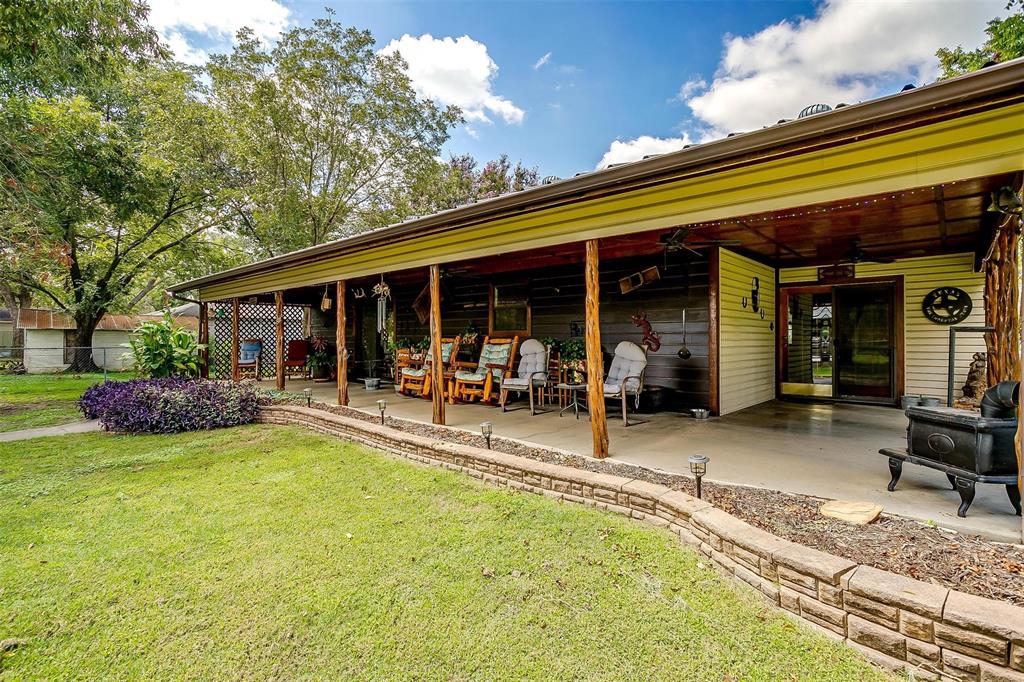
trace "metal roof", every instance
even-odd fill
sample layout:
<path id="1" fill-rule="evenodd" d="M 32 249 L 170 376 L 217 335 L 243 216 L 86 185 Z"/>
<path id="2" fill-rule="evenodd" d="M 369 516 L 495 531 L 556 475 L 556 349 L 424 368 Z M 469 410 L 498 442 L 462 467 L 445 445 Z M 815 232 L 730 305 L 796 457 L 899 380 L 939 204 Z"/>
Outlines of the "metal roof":
<path id="1" fill-rule="evenodd" d="M 15 326 L 20 329 L 31 330 L 69 330 L 76 329 L 76 325 L 72 316 L 63 312 L 45 309 L 20 308 Z M 144 321 L 159 321 L 163 319 L 163 315 L 155 314 L 140 315 L 108 314 L 102 317 L 96 328 L 97 331 L 133 331 Z M 194 317 L 174 317 L 174 321 L 179 325 L 194 331 L 198 329 L 198 319 Z"/>
<path id="2" fill-rule="evenodd" d="M 708 143 L 691 145 L 680 150 L 581 174 L 565 179 L 438 212 L 270 258 L 173 285 L 167 291 L 181 292 L 244 275 L 267 271 L 283 265 L 320 259 L 326 255 L 351 251 L 412 236 L 418 231 L 438 227 L 453 228 L 511 212 L 531 212 L 545 207 L 554 201 L 583 198 L 598 191 L 619 192 L 634 188 L 638 184 L 671 174 L 741 156 L 768 152 L 781 146 L 819 140 L 823 137 L 863 130 L 896 118 L 919 114 L 1010 91 L 1020 95 L 1024 84 L 1024 57 L 958 77 L 907 90 L 865 102 L 838 107 L 830 111 L 784 121 L 752 132 L 738 133 Z"/>

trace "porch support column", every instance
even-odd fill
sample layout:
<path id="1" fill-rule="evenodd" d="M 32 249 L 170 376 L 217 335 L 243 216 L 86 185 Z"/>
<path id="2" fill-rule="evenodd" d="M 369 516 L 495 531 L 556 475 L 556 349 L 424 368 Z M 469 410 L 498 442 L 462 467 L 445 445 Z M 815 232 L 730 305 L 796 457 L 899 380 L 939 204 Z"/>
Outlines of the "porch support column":
<path id="1" fill-rule="evenodd" d="M 238 361 L 239 363 L 239 300 L 236 296 L 232 301 L 231 336 L 231 375 L 232 381 L 238 382 L 240 377 Z"/>
<path id="2" fill-rule="evenodd" d="M 275 329 L 276 347 L 275 351 L 276 375 L 276 386 L 278 390 L 285 390 L 285 384 L 284 367 L 285 353 L 284 330 L 284 292 L 279 290 L 275 292 Z"/>
<path id="3" fill-rule="evenodd" d="M 429 272 L 430 306 L 430 338 L 432 362 L 430 366 L 432 387 L 431 393 L 433 410 L 432 419 L 434 424 L 445 425 L 445 393 L 441 345 L 440 275 L 438 265 L 430 265 Z"/>
<path id="4" fill-rule="evenodd" d="M 209 379 L 209 304 L 206 302 L 199 302 L 199 322 L 198 343 L 204 347 L 200 352 L 200 378 Z"/>
<path id="5" fill-rule="evenodd" d="M 1019 352 L 1020 326 L 1018 294 L 1018 266 L 1019 226 L 1015 217 L 989 213 L 998 221 L 985 261 L 985 324 L 997 330 L 986 334 L 988 385 L 994 385 L 1001 381 L 1021 379 L 1021 360 Z"/>
<path id="6" fill-rule="evenodd" d="M 586 241 L 585 279 L 586 287 L 585 310 L 585 340 L 587 371 L 587 405 L 590 417 L 593 445 L 593 457 L 604 458 L 609 455 L 609 443 L 603 387 L 604 374 L 599 321 L 599 242 L 595 239 Z"/>
<path id="7" fill-rule="evenodd" d="M 336 360 L 337 386 L 337 401 L 339 405 L 345 406 L 349 405 L 347 371 L 347 361 L 348 357 L 346 333 L 347 322 L 346 313 L 346 280 L 337 280 L 336 285 L 336 342 L 337 356 Z"/>
<path id="8" fill-rule="evenodd" d="M 1017 419 L 1018 423 L 1015 439 L 1015 447 L 1018 470 L 1018 491 L 1024 492 L 1024 457 L 1021 452 L 1024 448 L 1024 399 L 1018 401 Z M 1024 291 L 1018 290 L 1018 324 L 1017 331 L 1018 373 L 1016 380 L 1024 379 L 1021 375 L 1021 368 L 1024 364 Z M 1024 238 L 1020 234 L 1024 221 L 1019 217 L 1016 218 L 1018 233 L 1018 240 L 1015 258 L 1017 273 L 1024 273 Z M 1024 541 L 1024 516 L 1021 520 L 1022 541 Z"/>

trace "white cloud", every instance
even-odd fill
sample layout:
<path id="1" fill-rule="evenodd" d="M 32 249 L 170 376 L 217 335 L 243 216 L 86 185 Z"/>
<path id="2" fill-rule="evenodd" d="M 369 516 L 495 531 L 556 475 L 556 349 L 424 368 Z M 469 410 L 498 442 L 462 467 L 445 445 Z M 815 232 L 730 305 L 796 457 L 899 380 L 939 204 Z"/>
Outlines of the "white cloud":
<path id="1" fill-rule="evenodd" d="M 538 70 L 549 62 L 552 56 L 552 52 L 549 51 L 543 55 L 532 67 L 534 70 Z"/>
<path id="2" fill-rule="evenodd" d="M 523 122 L 525 112 L 506 98 L 496 95 L 491 89 L 499 68 L 488 54 L 486 45 L 465 36 L 455 39 L 448 37 L 437 39 L 428 34 L 417 37 L 406 34 L 399 39 L 390 41 L 381 51 L 386 54 L 399 52 L 408 64 L 408 74 L 415 88 L 420 95 L 444 104 L 458 106 L 468 121 L 491 123 L 491 115 L 500 117 L 505 123 L 516 124 Z"/>
<path id="3" fill-rule="evenodd" d="M 178 59 L 187 63 L 202 64 L 207 60 L 209 47 L 225 49 L 233 43 L 234 34 L 242 27 L 250 27 L 261 40 L 273 42 L 289 23 L 290 10 L 277 0 L 150 0 L 150 10 L 149 21 Z M 204 48 L 195 44 L 197 40 L 209 46 Z"/>
<path id="4" fill-rule="evenodd" d="M 685 132 L 681 137 L 671 138 L 659 138 L 645 135 L 628 141 L 617 140 L 612 142 L 608 150 L 597 164 L 596 169 L 602 169 L 609 165 L 639 160 L 648 155 L 662 154 L 678 150 L 692 141 Z"/>
<path id="5" fill-rule="evenodd" d="M 725 36 L 724 53 L 711 85 L 694 78 L 681 88 L 679 97 L 692 109 L 697 121 L 708 128 L 706 137 L 717 138 L 728 132 L 752 130 L 785 118 L 794 118 L 804 106 L 817 103 L 850 103 L 886 94 L 894 79 L 920 84 L 933 81 L 939 72 L 934 54 L 939 47 L 961 44 L 972 48 L 983 42 L 985 21 L 1005 14 L 1005 0 L 950 0 L 938 3 L 921 0 L 903 0 L 899 2 L 859 2 L 855 0 L 826 0 L 812 17 L 774 24 L 750 36 Z"/>

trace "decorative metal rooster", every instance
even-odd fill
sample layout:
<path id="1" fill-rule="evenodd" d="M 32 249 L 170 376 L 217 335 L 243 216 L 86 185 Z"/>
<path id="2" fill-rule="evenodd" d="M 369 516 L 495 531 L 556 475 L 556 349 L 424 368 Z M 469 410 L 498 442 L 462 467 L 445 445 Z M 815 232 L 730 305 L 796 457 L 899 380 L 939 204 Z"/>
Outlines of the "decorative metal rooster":
<path id="1" fill-rule="evenodd" d="M 633 324 L 641 329 L 643 333 L 643 339 L 642 344 L 648 346 L 650 352 L 656 353 L 661 347 L 660 335 L 653 330 L 646 313 L 639 309 L 631 318 Z"/>

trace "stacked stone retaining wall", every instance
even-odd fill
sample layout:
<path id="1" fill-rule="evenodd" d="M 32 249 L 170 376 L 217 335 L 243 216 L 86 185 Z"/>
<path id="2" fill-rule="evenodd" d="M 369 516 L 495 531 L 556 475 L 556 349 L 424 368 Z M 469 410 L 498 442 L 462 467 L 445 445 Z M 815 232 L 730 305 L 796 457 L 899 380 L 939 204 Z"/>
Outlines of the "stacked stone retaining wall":
<path id="1" fill-rule="evenodd" d="M 369 445 L 423 463 L 460 471 L 492 485 L 528 491 L 616 512 L 673 530 L 681 540 L 760 593 L 765 599 L 803 619 L 825 634 L 840 639 L 883 668 L 912 670 L 917 679 L 989 682 L 1024 682 L 1024 608 L 964 593 L 866 566 L 774 536 L 683 492 L 649 482 L 569 467 L 408 433 L 381 425 L 304 407 L 281 405 L 262 408 L 261 422 L 302 425 L 313 430 Z"/>

